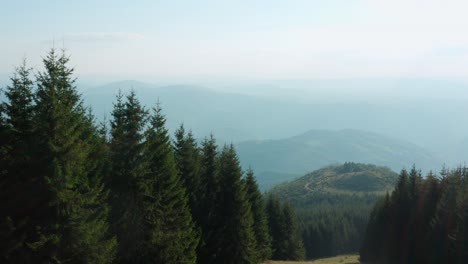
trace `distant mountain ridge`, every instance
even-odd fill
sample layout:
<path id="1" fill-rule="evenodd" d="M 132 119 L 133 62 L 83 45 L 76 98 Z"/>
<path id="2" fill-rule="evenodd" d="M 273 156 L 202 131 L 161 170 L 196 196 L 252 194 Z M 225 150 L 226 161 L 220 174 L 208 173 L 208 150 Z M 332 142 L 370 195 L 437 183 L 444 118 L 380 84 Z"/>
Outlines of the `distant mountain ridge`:
<path id="1" fill-rule="evenodd" d="M 348 129 L 344 130 L 312 130 L 297 136 L 280 140 L 262 140 L 241 142 L 236 146 L 239 154 L 241 163 L 244 167 L 250 166 L 263 176 L 258 180 L 261 187 L 274 185 L 269 179 L 265 172 L 288 173 L 293 175 L 304 174 L 328 165 L 347 162 L 368 163 L 389 167 L 396 171 L 411 167 L 414 163 L 419 167 L 428 168 L 441 162 L 432 153 L 414 144 L 371 132 Z M 274 175 L 271 180 L 280 183 L 278 175 Z M 290 180 L 293 178 L 285 178 L 284 180 Z"/>

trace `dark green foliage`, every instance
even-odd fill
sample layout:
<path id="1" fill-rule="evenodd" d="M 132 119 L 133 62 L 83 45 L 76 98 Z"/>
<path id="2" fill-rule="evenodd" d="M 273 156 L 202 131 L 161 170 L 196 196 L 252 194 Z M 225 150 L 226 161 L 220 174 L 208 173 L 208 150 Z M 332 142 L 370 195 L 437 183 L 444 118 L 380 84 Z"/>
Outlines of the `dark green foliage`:
<path id="1" fill-rule="evenodd" d="M 255 235 L 253 229 L 253 220 L 251 211 L 251 207 L 246 196 L 246 191 L 241 179 L 242 173 L 237 156 L 232 145 L 230 146 L 225 146 L 220 155 L 219 161 L 220 167 L 220 184 L 221 190 L 218 202 L 222 205 L 219 209 L 219 214 L 222 225 L 218 231 L 219 239 L 219 251 L 216 257 L 217 262 L 230 263 L 256 263 L 257 260 Z"/>
<path id="2" fill-rule="evenodd" d="M 296 208 L 297 214 L 300 221 L 300 228 L 304 242 L 304 246 L 306 251 L 306 259 L 312 259 L 333 256 L 343 254 L 351 254 L 358 251 L 364 235 L 371 206 L 363 204 L 358 200 L 355 204 L 351 201 L 345 202 L 341 205 L 336 204 L 332 205 L 326 203 L 320 204 L 306 208 Z"/>
<path id="3" fill-rule="evenodd" d="M 284 234 L 286 235 L 285 239 L 285 243 L 287 255 L 287 260 L 303 260 L 305 256 L 305 252 L 302 239 L 300 235 L 295 213 L 291 205 L 287 203 L 284 205 L 283 212 L 284 222 L 283 224 L 285 229 Z"/>
<path id="4" fill-rule="evenodd" d="M 8 100 L 0 105 L 1 111 L 0 116 L 0 198 L 2 202 L 0 206 L 0 226 L 1 255 L 4 262 L 11 262 L 30 259 L 32 257 L 25 243 L 34 228 L 29 216 L 35 205 L 27 196 L 36 188 L 34 171 L 32 164 L 34 146 L 33 127 L 34 110 L 33 83 L 30 78 L 31 69 L 27 68 L 25 60 L 22 65 L 16 69 L 15 75 L 11 80 L 12 84 L 5 90 L 5 96 Z"/>
<path id="5" fill-rule="evenodd" d="M 297 222 L 296 216 L 290 204 L 286 203 L 282 205 L 276 196 L 270 195 L 267 202 L 267 212 L 270 231 L 272 238 L 272 246 L 273 252 L 272 259 L 277 260 L 303 260 L 305 257 L 305 252 L 303 242 L 299 232 L 300 232 Z"/>
<path id="6" fill-rule="evenodd" d="M 256 243 L 256 250 L 259 263 L 260 262 L 270 258 L 272 254 L 271 243 L 271 238 L 268 225 L 268 220 L 266 212 L 265 203 L 263 197 L 258 188 L 257 182 L 256 182 L 253 171 L 249 169 L 246 175 L 245 182 L 247 193 L 247 197 L 250 204 L 254 222 L 253 224 L 253 228 L 255 235 Z"/>
<path id="7" fill-rule="evenodd" d="M 42 208 L 40 218 L 53 216 L 53 220 L 47 219 L 40 219 L 37 227 L 39 239 L 29 245 L 40 256 L 51 261 L 63 262 L 72 260 L 83 263 L 96 262 L 109 263 L 113 260 L 115 240 L 106 239 L 107 225 L 105 221 L 107 210 L 102 205 L 102 200 L 106 197 L 98 174 L 90 174 L 93 169 L 87 161 L 93 153 L 93 138 L 88 135 L 96 132 L 88 120 L 79 95 L 76 90 L 72 76 L 73 70 L 66 66 L 69 59 L 63 53 L 58 57 L 53 49 L 44 60 L 45 72 L 39 73 L 37 86 L 35 123 L 37 131 L 36 135 L 39 144 L 40 156 L 34 157 L 40 161 L 37 171 L 39 178 L 38 185 L 45 188 L 42 199 L 47 199 L 47 206 Z"/>
<path id="8" fill-rule="evenodd" d="M 175 132 L 174 153 L 179 175 L 185 186 L 189 199 L 189 203 L 193 219 L 198 227 L 202 221 L 201 214 L 201 202 L 202 198 L 201 181 L 201 165 L 200 163 L 201 155 L 197 145 L 196 141 L 191 132 L 186 133 L 182 124 L 179 129 Z"/>
<path id="9" fill-rule="evenodd" d="M 18 69 L 18 75 L 12 79 L 13 85 L 6 91 L 9 102 L 5 107 L 10 128 L 8 149 L 12 150 L 10 168 L 3 179 L 8 179 L 1 188 L 16 190 L 16 195 L 7 195 L 16 199 L 5 199 L 15 208 L 2 208 L 2 220 L 7 211 L 6 222 L 2 222 L 2 229 L 7 229 L 7 250 L 2 246 L 2 254 L 5 262 L 21 263 L 34 262 L 61 263 L 111 263 L 114 257 L 115 240 L 108 235 L 106 221 L 108 209 L 104 202 L 107 195 L 101 180 L 102 176 L 96 162 L 88 162 L 99 150 L 97 130 L 92 123 L 91 117 L 87 115 L 72 79 L 73 69 L 66 67 L 69 59 L 63 54 L 57 55 L 55 50 L 51 50 L 43 61 L 45 70 L 37 75 L 37 90 L 32 91 L 32 83 L 29 79 L 30 70 L 23 66 Z"/>
<path id="10" fill-rule="evenodd" d="M 219 210 L 222 205 L 219 198 L 220 194 L 220 190 L 219 167 L 217 161 L 218 157 L 216 141 L 212 135 L 209 139 L 205 139 L 202 145 L 200 188 L 201 199 L 200 208 L 200 225 L 202 233 L 202 237 L 200 245 L 198 249 L 198 263 L 213 263 L 216 259 L 218 252 L 218 244 L 219 234 L 217 233 L 221 228 L 221 215 L 219 214 Z"/>
<path id="11" fill-rule="evenodd" d="M 145 250 L 149 257 L 148 261 L 155 263 L 196 263 L 196 250 L 199 240 L 191 216 L 185 187 L 178 174 L 173 152 L 168 132 L 165 127 L 165 119 L 158 104 L 154 111 L 154 115 L 151 117 L 150 126 L 146 134 L 146 146 L 145 157 L 148 161 L 149 168 L 149 172 L 140 184 L 140 191 L 143 197 L 143 206 L 145 214 L 145 225 L 147 225 L 148 241 L 145 246 Z"/>
<path id="12" fill-rule="evenodd" d="M 284 237 L 283 232 L 282 222 L 283 214 L 279 200 L 275 197 L 269 194 L 266 207 L 269 226 L 270 232 L 272 239 L 272 259 L 284 259 L 284 254 L 285 256 L 284 250 L 285 248 L 283 242 L 284 242 L 283 237 Z"/>
<path id="13" fill-rule="evenodd" d="M 414 167 L 409 173 L 402 171 L 394 192 L 376 205 L 373 211 L 368 225 L 365 239 L 360 252 L 362 261 L 379 261 L 385 263 L 466 263 L 468 260 L 466 252 L 467 183 L 468 171 L 465 167 L 451 171 L 443 170 L 440 179 L 434 177 L 431 172 L 424 180 Z"/>
<path id="14" fill-rule="evenodd" d="M 143 158 L 144 144 L 144 135 L 143 131 L 147 122 L 147 112 L 141 105 L 136 97 L 136 93 L 132 91 L 124 100 L 124 96 L 119 92 L 112 114 L 111 126 L 110 155 L 111 170 L 107 180 L 108 185 L 111 191 L 109 200 L 111 205 L 111 209 L 110 220 L 113 232 L 117 235 L 117 239 L 119 244 L 118 256 L 120 261 L 124 263 L 137 263 L 143 261 L 144 254 L 143 245 L 145 241 L 144 216 L 139 186 L 142 176 L 146 175 L 148 171 L 147 165 Z"/>

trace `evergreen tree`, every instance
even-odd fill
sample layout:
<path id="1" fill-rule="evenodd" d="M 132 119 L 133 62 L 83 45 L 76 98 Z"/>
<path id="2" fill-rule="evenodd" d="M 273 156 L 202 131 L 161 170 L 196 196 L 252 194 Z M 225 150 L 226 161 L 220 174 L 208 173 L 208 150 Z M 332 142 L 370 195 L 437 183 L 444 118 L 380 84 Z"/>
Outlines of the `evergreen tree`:
<path id="1" fill-rule="evenodd" d="M 269 230 L 272 238 L 272 259 L 277 260 L 285 260 L 286 258 L 287 250 L 284 239 L 283 230 L 283 213 L 280 202 L 277 198 L 269 194 L 266 207 L 269 226 Z"/>
<path id="2" fill-rule="evenodd" d="M 107 179 L 108 185 L 111 191 L 110 196 L 111 212 L 110 217 L 112 229 L 117 236 L 119 247 L 118 251 L 119 261 L 123 263 L 140 263 L 145 262 L 143 258 L 145 254 L 143 245 L 145 240 L 144 215 L 139 183 L 142 177 L 148 173 L 148 166 L 143 157 L 144 149 L 144 130 L 147 124 L 147 119 L 148 113 L 141 105 L 133 90 L 125 97 L 119 90 L 112 114 L 110 134 L 111 134 L 110 145 L 110 157 L 111 169 Z"/>
<path id="3" fill-rule="evenodd" d="M 262 194 L 260 192 L 252 169 L 248 169 L 245 180 L 247 195 L 248 200 L 251 205 L 252 212 L 253 218 L 253 228 L 257 244 L 256 245 L 256 250 L 259 262 L 263 261 L 270 258 L 272 253 L 271 244 L 271 237 L 269 231 L 268 222 L 265 205 Z"/>
<path id="4" fill-rule="evenodd" d="M 5 117 L 4 103 L 0 101 L 0 178 L 3 178 L 4 176 L 7 172 L 6 168 L 7 152 L 7 138 L 8 140 L 7 131 L 8 131 L 6 122 Z M 3 91 L 0 87 L 0 99 L 3 95 Z"/>
<path id="5" fill-rule="evenodd" d="M 387 245 L 390 235 L 389 231 L 390 229 L 389 222 L 391 210 L 390 197 L 388 192 L 385 197 L 376 203 L 371 213 L 367 227 L 365 237 L 361 247 L 360 254 L 360 259 L 362 262 L 375 261 L 380 261 L 384 260 L 387 255 L 386 249 Z"/>
<path id="6" fill-rule="evenodd" d="M 246 196 L 246 191 L 241 181 L 242 173 L 236 153 L 232 145 L 228 147 L 225 146 L 220 156 L 219 162 L 220 166 L 220 182 L 221 190 L 219 199 L 221 204 L 224 206 L 220 207 L 219 215 L 223 217 L 220 222 L 223 224 L 219 233 L 219 253 L 217 256 L 217 262 L 230 263 L 256 263 L 258 258 L 255 251 L 255 247 L 256 243 L 253 228 L 253 220 L 250 205 Z"/>
<path id="7" fill-rule="evenodd" d="M 272 239 L 272 246 L 273 252 L 272 259 L 277 260 L 301 260 L 305 258 L 305 249 L 299 229 L 295 213 L 291 205 L 286 202 L 283 206 L 278 199 L 271 194 L 268 198 L 267 207 L 268 223 L 269 221 L 270 232 Z"/>
<path id="8" fill-rule="evenodd" d="M 457 202 L 457 225 L 454 232 L 452 237 L 454 245 L 453 254 L 454 263 L 460 264 L 465 263 L 468 259 L 468 183 L 464 182 L 459 191 Z M 468 169 L 463 167 L 462 172 L 464 180 L 465 181 L 468 179 Z"/>
<path id="9" fill-rule="evenodd" d="M 454 254 L 452 254 L 453 246 L 453 237 L 456 226 L 457 213 L 456 209 L 457 203 L 457 195 L 458 197 L 460 187 L 462 186 L 463 180 L 459 170 L 456 170 L 452 173 L 444 170 L 440 173 L 443 175 L 440 198 L 437 204 L 436 210 L 435 210 L 431 225 L 429 242 L 431 241 L 429 246 L 431 257 L 436 263 L 454 263 Z"/>
<path id="10" fill-rule="evenodd" d="M 201 171 L 200 160 L 200 153 L 196 141 L 191 132 L 186 133 L 182 124 L 175 132 L 174 153 L 179 175 L 179 176 L 184 183 L 187 193 L 192 216 L 195 223 L 199 226 L 202 220 L 200 215 L 201 209 L 201 182 L 200 175 Z"/>
<path id="11" fill-rule="evenodd" d="M 21 254 L 20 258 L 31 256 L 34 262 L 59 263 L 65 262 L 76 263 L 111 263 L 114 256 L 115 240 L 109 237 L 107 230 L 107 209 L 102 200 L 106 197 L 100 175 L 92 173 L 92 166 L 88 164 L 88 158 L 93 154 L 93 138 L 88 136 L 96 132 L 86 119 L 86 111 L 82 105 L 81 98 L 74 85 L 73 70 L 67 66 L 69 59 L 64 53 L 58 56 L 55 50 L 51 50 L 44 60 L 45 71 L 38 74 L 37 79 L 37 91 L 34 95 L 35 102 L 34 113 L 34 139 L 35 143 L 33 150 L 32 163 L 33 173 L 29 176 L 35 187 L 31 189 L 26 181 L 29 198 L 27 206 L 23 208 L 27 214 L 28 220 L 27 229 L 31 230 L 20 247 Z"/>
<path id="12" fill-rule="evenodd" d="M 300 237 L 296 216 L 292 207 L 290 204 L 286 203 L 283 208 L 283 219 L 282 223 L 284 239 L 284 243 L 286 247 L 286 253 L 285 260 L 303 260 L 305 256 L 305 252 L 304 247 L 301 236 Z"/>
<path id="13" fill-rule="evenodd" d="M 32 70 L 26 66 L 25 59 L 22 65 L 16 69 L 14 76 L 11 80 L 12 84 L 8 86 L 5 92 L 6 101 L 0 104 L 0 198 L 1 202 L 0 207 L 0 249 L 4 262 L 17 262 L 25 260 L 31 257 L 27 250 L 26 239 L 33 231 L 30 222 L 29 215 L 35 206 L 30 197 L 31 192 L 38 187 L 34 184 L 35 178 L 33 162 L 33 151 L 35 147 L 35 141 L 33 137 L 34 120 L 34 111 L 33 82 L 30 77 Z"/>
<path id="14" fill-rule="evenodd" d="M 148 232 L 148 241 L 145 248 L 149 255 L 148 261 L 155 263 L 196 263 L 196 250 L 199 240 L 198 235 L 195 230 L 188 204 L 188 200 L 183 183 L 179 177 L 169 136 L 168 131 L 165 127 L 165 119 L 158 104 L 151 119 L 151 124 L 149 129 L 146 134 L 146 147 L 145 158 L 148 159 L 149 168 L 149 172 L 140 184 L 140 191 L 143 196 L 146 223 Z"/>
<path id="15" fill-rule="evenodd" d="M 200 205 L 200 225 L 202 233 L 200 245 L 197 250 L 198 252 L 198 263 L 216 263 L 219 248 L 218 243 L 219 239 L 222 234 L 217 233 L 224 224 L 219 213 L 219 209 L 222 205 L 219 198 L 220 196 L 220 184 L 218 162 L 217 164 L 218 156 L 217 147 L 215 138 L 211 135 L 209 139 L 205 139 L 202 144 L 201 166 L 200 183 L 200 195 L 201 200 Z"/>

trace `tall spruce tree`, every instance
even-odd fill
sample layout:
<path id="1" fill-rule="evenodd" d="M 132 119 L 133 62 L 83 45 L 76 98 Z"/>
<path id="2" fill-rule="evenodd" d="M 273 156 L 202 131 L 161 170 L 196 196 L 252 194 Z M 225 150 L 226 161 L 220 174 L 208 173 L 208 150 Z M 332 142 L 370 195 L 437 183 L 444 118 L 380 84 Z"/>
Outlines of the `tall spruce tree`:
<path id="1" fill-rule="evenodd" d="M 468 177 L 468 168 L 463 168 L 461 173 L 463 174 L 464 182 L 459 191 L 457 202 L 457 225 L 454 232 L 452 237 L 454 244 L 453 255 L 454 263 L 460 264 L 465 263 L 468 259 L 468 185 L 466 181 Z"/>
<path id="2" fill-rule="evenodd" d="M 30 192 L 36 188 L 34 183 L 35 179 L 33 160 L 33 152 L 35 148 L 35 141 L 33 135 L 34 121 L 34 96 L 33 83 L 31 79 L 32 69 L 27 67 L 25 59 L 21 66 L 17 67 L 14 75 L 11 79 L 11 85 L 6 88 L 5 95 L 6 101 L 0 104 L 0 198 L 0 235 L 0 252 L 3 262 L 22 262 L 31 258 L 26 242 L 34 231 L 29 219 L 29 215 L 36 205 L 30 198 Z"/>
<path id="3" fill-rule="evenodd" d="M 272 251 L 273 249 L 272 259 L 277 260 L 302 260 L 305 256 L 305 252 L 302 238 L 299 232 L 295 213 L 291 205 L 287 204 L 282 205 L 280 201 L 276 197 L 269 195 L 267 203 L 267 213 L 271 237 L 272 235 Z"/>
<path id="4" fill-rule="evenodd" d="M 296 216 L 294 210 L 290 204 L 286 203 L 283 207 L 283 219 L 282 223 L 283 227 L 284 241 L 286 249 L 286 253 L 285 260 L 303 260 L 305 256 L 305 252 L 303 243 L 302 238 L 299 233 L 299 229 Z"/>
<path id="5" fill-rule="evenodd" d="M 201 183 L 200 175 L 201 171 L 200 156 L 200 152 L 196 141 L 191 132 L 186 133 L 182 124 L 175 132 L 174 153 L 179 175 L 185 186 L 187 194 L 189 198 L 189 203 L 193 219 L 197 226 L 200 226 L 200 222 L 202 221 L 200 213 L 201 209 Z"/>
<path id="6" fill-rule="evenodd" d="M 210 138 L 206 138 L 202 143 L 201 167 L 200 182 L 200 193 L 201 197 L 200 210 L 200 225 L 202 233 L 200 244 L 197 250 L 198 254 L 198 263 L 216 263 L 219 249 L 218 243 L 220 236 L 218 232 L 223 224 L 221 221 L 221 216 L 219 213 L 219 209 L 222 205 L 219 198 L 220 194 L 220 190 L 219 167 L 217 162 L 218 158 L 217 144 L 215 139 L 212 134 Z"/>
<path id="7" fill-rule="evenodd" d="M 286 253 L 286 247 L 284 242 L 283 227 L 282 220 L 283 222 L 283 213 L 280 202 L 277 197 L 270 194 L 267 200 L 267 206 L 266 206 L 268 221 L 269 230 L 272 238 L 272 259 L 279 260 L 284 260 Z"/>
<path id="8" fill-rule="evenodd" d="M 145 224 L 147 227 L 149 237 L 145 245 L 145 249 L 149 254 L 148 262 L 155 263 L 196 263 L 196 250 L 199 240 L 199 238 L 193 223 L 188 204 L 188 198 L 186 194 L 184 185 L 178 174 L 173 152 L 169 136 L 168 131 L 165 127 L 165 120 L 158 102 L 150 122 L 150 126 L 146 134 L 146 148 L 145 157 L 148 161 L 149 167 L 149 171 L 140 184 L 140 191 L 143 196 L 144 202 Z"/>
<path id="9" fill-rule="evenodd" d="M 111 169 L 107 181 L 110 191 L 110 198 L 111 210 L 110 219 L 112 230 L 117 236 L 119 246 L 118 251 L 119 262 L 124 263 L 143 263 L 145 254 L 143 245 L 145 241 L 146 231 L 144 228 L 144 214 L 140 190 L 140 182 L 143 176 L 148 173 L 147 164 L 143 156 L 144 152 L 144 130 L 147 125 L 148 113 L 140 103 L 133 90 L 125 97 L 119 90 L 112 114 L 110 134 L 111 134 L 110 145 L 110 157 Z"/>
<path id="10" fill-rule="evenodd" d="M 247 195 L 248 200 L 251 205 L 251 207 L 253 218 L 253 229 L 255 234 L 256 242 L 257 261 L 260 262 L 270 258 L 272 253 L 271 244 L 271 237 L 269 231 L 268 222 L 265 205 L 262 194 L 260 192 L 252 169 L 248 169 L 245 180 Z"/>
<path id="11" fill-rule="evenodd" d="M 6 174 L 6 169 L 7 149 L 6 151 L 7 143 L 7 131 L 8 131 L 6 122 L 5 117 L 4 102 L 0 100 L 0 177 L 4 177 L 2 176 Z M 0 98 L 2 98 L 4 93 L 3 89 L 0 88 Z"/>
<path id="12" fill-rule="evenodd" d="M 33 158 L 36 163 L 33 182 L 36 188 L 30 194 L 30 203 L 28 216 L 31 220 L 29 226 L 35 230 L 27 240 L 26 244 L 35 262 L 60 263 L 66 262 L 73 263 L 111 263 L 114 257 L 115 240 L 108 236 L 106 217 L 107 211 L 106 206 L 103 202 L 105 195 L 99 174 L 90 173 L 91 169 L 88 163 L 88 159 L 93 152 L 94 139 L 88 135 L 96 132 L 86 119 L 86 112 L 82 104 L 81 98 L 74 85 L 73 70 L 67 66 L 69 59 L 63 52 L 59 56 L 55 50 L 51 50 L 43 62 L 46 69 L 37 76 L 37 91 L 34 96 L 35 100 L 34 117 L 34 139 L 37 145 Z"/>
<path id="13" fill-rule="evenodd" d="M 232 144 L 224 147 L 219 159 L 220 169 L 220 185 L 221 189 L 219 198 L 222 205 L 218 214 L 223 217 L 220 222 L 223 223 L 219 231 L 219 250 L 217 258 L 217 262 L 230 263 L 256 263 L 258 259 L 255 250 L 256 243 L 253 228 L 253 220 L 250 206 L 244 185 L 241 180 L 242 173 L 236 153 Z"/>

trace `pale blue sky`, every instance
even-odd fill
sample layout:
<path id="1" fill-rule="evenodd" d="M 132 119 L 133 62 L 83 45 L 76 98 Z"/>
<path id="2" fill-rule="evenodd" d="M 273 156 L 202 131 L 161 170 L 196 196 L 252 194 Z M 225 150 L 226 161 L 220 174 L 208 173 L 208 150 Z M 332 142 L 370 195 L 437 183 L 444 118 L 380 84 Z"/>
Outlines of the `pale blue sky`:
<path id="1" fill-rule="evenodd" d="M 465 13 L 468 8 L 468 4 L 458 0 L 395 0 L 391 1 L 365 0 L 254 0 L 247 1 L 215 0 L 120 1 L 94 0 L 69 1 L 60 0 L 0 0 L 2 11 L 0 18 L 0 32 L 2 39 L 0 46 L 0 74 L 9 74 L 25 55 L 32 66 L 41 67 L 40 59 L 54 43 L 57 48 L 64 45 L 72 57 L 72 62 L 80 76 L 108 77 L 118 79 L 163 78 L 300 79 L 407 77 L 464 80 L 468 80 L 468 17 Z"/>

